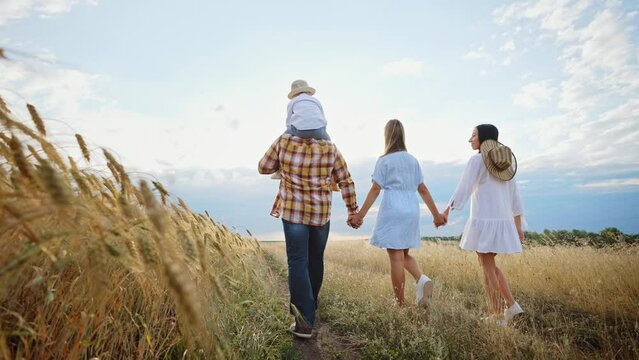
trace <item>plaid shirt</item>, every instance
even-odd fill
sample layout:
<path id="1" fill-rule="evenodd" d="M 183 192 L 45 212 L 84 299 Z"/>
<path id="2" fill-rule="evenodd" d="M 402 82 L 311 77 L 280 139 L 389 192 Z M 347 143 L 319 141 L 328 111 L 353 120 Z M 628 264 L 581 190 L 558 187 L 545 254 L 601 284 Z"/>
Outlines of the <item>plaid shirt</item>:
<path id="1" fill-rule="evenodd" d="M 285 133 L 275 141 L 259 162 L 258 168 L 259 174 L 271 174 L 280 169 L 281 179 L 278 193 L 271 211 L 271 215 L 293 223 L 317 226 L 322 226 L 330 220 L 332 196 L 330 184 L 338 184 L 349 214 L 355 213 L 358 209 L 354 185 L 345 161 L 336 146 L 330 141 L 310 139 L 302 139 Z"/>

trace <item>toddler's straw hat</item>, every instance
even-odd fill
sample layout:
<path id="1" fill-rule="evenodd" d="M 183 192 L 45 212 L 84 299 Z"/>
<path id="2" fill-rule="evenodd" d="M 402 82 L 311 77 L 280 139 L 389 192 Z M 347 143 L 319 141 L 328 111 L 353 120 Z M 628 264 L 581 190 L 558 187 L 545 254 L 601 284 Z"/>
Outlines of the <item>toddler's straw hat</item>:
<path id="1" fill-rule="evenodd" d="M 303 92 L 306 92 L 312 95 L 314 94 L 316 90 L 308 85 L 306 81 L 304 80 L 296 80 L 292 82 L 291 86 L 291 90 L 288 95 L 288 98 L 291 99 L 297 95 Z"/>

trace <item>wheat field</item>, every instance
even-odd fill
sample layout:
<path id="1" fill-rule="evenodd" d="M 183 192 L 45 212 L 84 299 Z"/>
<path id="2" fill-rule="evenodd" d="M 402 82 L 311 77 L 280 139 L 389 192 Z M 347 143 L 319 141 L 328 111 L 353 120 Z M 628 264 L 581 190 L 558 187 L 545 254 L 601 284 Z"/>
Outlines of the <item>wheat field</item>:
<path id="1" fill-rule="evenodd" d="M 34 106 L 26 106 L 31 119 L 19 119 L 0 98 L 0 359 L 257 359 L 302 358 L 293 340 L 285 330 L 291 319 L 286 311 L 285 254 L 283 243 L 261 244 L 249 233 L 238 234 L 208 216 L 193 211 L 155 179 L 134 179 L 111 151 L 87 143 L 80 134 L 74 134 L 77 159 L 48 139 L 46 124 Z M 361 241 L 329 242 L 326 254 L 326 272 L 318 318 L 335 333 L 348 339 L 353 351 L 333 353 L 335 358 L 345 353 L 373 359 L 460 358 L 564 358 L 639 358 L 639 246 L 630 245 L 599 249 L 588 246 L 527 246 L 522 255 L 500 256 L 497 261 L 510 280 L 514 294 L 527 313 L 515 327 L 499 328 L 483 323 L 486 306 L 479 267 L 474 255 L 449 242 L 427 242 L 413 253 L 425 273 L 435 280 L 434 302 L 429 312 L 412 306 L 396 307 L 392 295 L 386 253 Z M 414 287 L 408 282 L 407 299 L 414 297 Z"/>
<path id="2" fill-rule="evenodd" d="M 19 119 L 0 98 L 0 358 L 5 359 L 189 359 L 277 358 L 289 351 L 292 341 L 280 331 L 288 320 L 278 296 L 278 279 L 271 273 L 258 242 L 250 233 L 241 235 L 216 222 L 206 214 L 194 213 L 181 199 L 174 199 L 159 181 L 134 181 L 111 151 L 87 144 L 81 135 L 75 134 L 77 152 L 83 158 L 75 159 L 47 139 L 45 123 L 35 107 L 27 105 L 31 120 Z"/>
<path id="3" fill-rule="evenodd" d="M 320 297 L 319 320 L 329 323 L 333 330 L 354 339 L 360 344 L 362 357 L 379 359 L 456 358 L 482 359 L 505 358 L 548 359 L 639 358 L 639 248 L 596 249 L 589 247 L 542 246 L 526 247 L 521 255 L 497 256 L 497 262 L 508 278 L 515 297 L 527 313 L 514 327 L 501 328 L 482 322 L 487 308 L 480 269 L 474 254 L 460 249 L 452 242 L 424 242 L 422 248 L 411 251 L 424 271 L 435 282 L 431 311 L 423 311 L 411 305 L 400 308 L 395 305 L 392 293 L 389 265 L 385 251 L 369 245 L 366 240 L 329 242 L 325 255 L 325 281 Z M 278 260 L 285 264 L 285 249 L 283 244 L 263 245 Z M 407 273 L 406 297 L 414 303 L 415 291 L 411 276 Z"/>

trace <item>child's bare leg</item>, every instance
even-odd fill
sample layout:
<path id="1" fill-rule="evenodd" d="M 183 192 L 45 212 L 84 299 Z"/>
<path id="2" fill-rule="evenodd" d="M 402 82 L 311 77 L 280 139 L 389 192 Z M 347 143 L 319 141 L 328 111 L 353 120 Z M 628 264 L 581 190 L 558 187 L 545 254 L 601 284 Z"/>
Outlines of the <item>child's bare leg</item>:
<path id="1" fill-rule="evenodd" d="M 422 273 L 416 260 L 410 255 L 409 254 L 409 249 L 405 249 L 404 251 L 403 249 L 404 257 L 404 268 L 412 275 L 416 282 L 417 282 L 422 274 Z"/>
<path id="2" fill-rule="evenodd" d="M 395 299 L 400 306 L 404 304 L 404 285 L 405 281 L 404 268 L 404 254 L 403 250 L 386 249 L 389 256 L 391 268 L 391 279 L 395 295 Z"/>

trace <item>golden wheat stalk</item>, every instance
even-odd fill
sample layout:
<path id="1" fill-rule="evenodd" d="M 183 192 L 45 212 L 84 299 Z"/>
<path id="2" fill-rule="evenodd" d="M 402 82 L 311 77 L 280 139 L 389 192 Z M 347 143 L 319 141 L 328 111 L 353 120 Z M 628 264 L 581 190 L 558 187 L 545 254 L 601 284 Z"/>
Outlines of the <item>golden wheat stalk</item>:
<path id="1" fill-rule="evenodd" d="M 71 174 L 73 178 L 78 186 L 82 194 L 89 196 L 91 196 L 92 193 L 89 186 L 82 175 L 81 174 L 73 158 L 69 157 L 68 158 L 71 168 Z"/>
<path id="2" fill-rule="evenodd" d="M 118 197 L 118 203 L 121 210 L 123 214 L 126 218 L 132 219 L 136 217 L 136 213 L 135 213 L 134 209 L 128 201 L 127 197 L 126 197 L 121 194 Z"/>
<path id="3" fill-rule="evenodd" d="M 103 153 L 107 161 L 107 166 L 110 162 L 116 171 L 110 168 L 116 178 L 119 178 L 120 183 L 121 187 L 121 191 L 126 194 L 128 188 L 131 183 L 127 173 L 124 168 L 107 149 L 103 149 Z M 115 174 L 119 174 L 119 177 Z"/>
<path id="4" fill-rule="evenodd" d="M 48 135 L 47 134 L 46 129 L 43 121 L 36 109 L 32 104 L 27 104 L 27 108 L 35 125 L 36 125 L 37 130 L 44 136 Z"/>
<path id="5" fill-rule="evenodd" d="M 164 234 L 167 228 L 166 217 L 149 187 L 146 181 L 142 180 L 140 184 L 140 190 L 142 194 L 144 200 L 144 204 L 147 210 L 147 214 L 152 223 L 156 229 L 160 234 Z"/>
<path id="6" fill-rule="evenodd" d="M 42 149 L 51 161 L 57 165 L 59 169 L 65 172 L 68 170 L 66 165 L 57 151 L 54 146 L 43 138 L 39 136 L 37 138 L 42 148 Z"/>
<path id="7" fill-rule="evenodd" d="M 111 180 L 109 179 L 104 179 L 103 182 L 104 186 L 109 190 L 112 195 L 113 199 L 114 198 L 118 197 L 119 194 L 115 188 Z"/>
<path id="8" fill-rule="evenodd" d="M 158 256 L 157 257 L 157 252 L 154 248 L 151 239 L 150 235 L 146 232 L 140 232 L 137 237 L 138 242 L 138 246 L 142 249 L 142 257 L 145 264 L 148 265 L 156 264 Z"/>
<path id="9" fill-rule="evenodd" d="M 41 177 L 46 189 L 55 203 L 59 205 L 69 205 L 71 202 L 71 195 L 66 182 L 60 174 L 50 163 L 50 162 L 44 159 L 40 159 L 40 171 Z"/>
<path id="10" fill-rule="evenodd" d="M 6 128 L 10 130 L 15 128 L 19 130 L 23 133 L 32 138 L 37 140 L 41 137 L 30 128 L 18 121 L 13 120 L 8 114 L 4 112 L 0 112 L 0 120 L 2 121 L 2 125 L 6 127 Z"/>
<path id="11" fill-rule="evenodd" d="M 120 173 L 119 172 L 113 164 L 112 162 L 108 161 L 107 164 L 108 169 L 110 170 L 115 179 L 117 183 L 121 183 Z"/>
<path id="12" fill-rule="evenodd" d="M 161 196 L 161 200 L 163 205 L 166 205 L 166 201 L 169 194 L 168 192 L 159 181 L 152 181 L 153 184 L 160 194 Z"/>
<path id="13" fill-rule="evenodd" d="M 42 161 L 42 157 L 38 154 L 37 150 L 31 145 L 27 145 L 27 148 L 31 154 L 38 162 Z"/>
<path id="14" fill-rule="evenodd" d="M 13 134 L 9 142 L 10 149 L 12 150 L 13 160 L 14 163 L 17 167 L 21 175 L 29 179 L 33 179 L 33 173 L 31 164 L 27 161 L 22 150 L 22 145 L 18 138 Z"/>
<path id="15" fill-rule="evenodd" d="M 199 305 L 194 299 L 194 286 L 190 280 L 182 270 L 177 263 L 165 263 L 164 270 L 166 276 L 170 287 L 177 296 L 178 303 L 188 317 L 190 323 L 195 325 L 199 328 L 201 328 L 201 318 L 197 315 L 199 312 Z"/>
<path id="16" fill-rule="evenodd" d="M 0 138 L 4 143 L 9 144 L 10 138 L 6 135 L 5 134 L 5 133 L 0 131 Z"/>
<path id="17" fill-rule="evenodd" d="M 11 150 L 5 143 L 1 142 L 0 143 L 0 156 L 6 158 L 6 159 L 10 159 L 12 155 Z M 1 165 L 0 168 L 1 169 L 2 169 Z"/>
<path id="18" fill-rule="evenodd" d="M 88 149 L 87 145 L 85 141 L 81 135 L 76 133 L 75 137 L 83 155 L 87 162 L 90 162 L 90 153 Z"/>
<path id="19" fill-rule="evenodd" d="M 4 112 L 8 114 L 12 113 L 11 112 L 6 103 L 2 97 L 0 97 L 0 112 Z M 0 51 L 2 50 L 1 48 Z"/>

